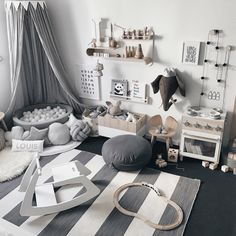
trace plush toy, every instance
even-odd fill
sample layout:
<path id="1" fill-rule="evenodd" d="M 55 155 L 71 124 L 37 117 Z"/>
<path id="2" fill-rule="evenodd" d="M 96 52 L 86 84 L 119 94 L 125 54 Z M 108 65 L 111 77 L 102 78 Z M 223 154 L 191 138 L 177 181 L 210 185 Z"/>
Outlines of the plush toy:
<path id="1" fill-rule="evenodd" d="M 90 129 L 89 125 L 80 120 L 78 120 L 76 124 L 72 125 L 71 129 L 70 127 L 70 132 L 71 136 L 74 141 L 81 141 L 81 142 L 85 140 L 88 136 L 91 130 Z"/>
<path id="2" fill-rule="evenodd" d="M 5 133 L 3 129 L 0 129 L 0 151 L 4 149 L 5 145 Z"/>
<path id="3" fill-rule="evenodd" d="M 108 107 L 108 114 L 112 115 L 113 116 L 117 116 L 123 114 L 123 112 L 120 107 L 121 103 L 121 101 L 117 101 L 115 105 L 113 105 L 110 101 L 106 101 L 106 103 Z"/>
<path id="4" fill-rule="evenodd" d="M 126 119 L 127 122 L 136 122 L 137 120 L 134 115 L 135 114 L 133 114 L 129 112 L 127 112 L 128 115 Z"/>
<path id="5" fill-rule="evenodd" d="M 176 72 L 177 71 L 173 68 L 166 68 L 164 71 L 163 75 L 159 75 L 151 84 L 153 89 L 154 94 L 156 94 L 160 89 L 160 92 L 162 100 L 164 110 L 167 111 L 174 102 L 176 102 L 177 101 L 172 98 L 173 95 L 179 87 L 180 92 L 182 96 L 185 96 L 185 88 L 184 84 L 177 75 Z"/>
<path id="6" fill-rule="evenodd" d="M 48 137 L 50 142 L 54 145 L 63 145 L 69 142 L 70 140 L 70 132 L 68 127 L 67 126 L 67 125 L 59 123 L 54 123 L 49 126 Z"/>
<path id="7" fill-rule="evenodd" d="M 11 145 L 12 141 L 12 139 L 23 140 L 29 135 L 29 131 L 25 131 L 25 133 L 23 127 L 19 126 L 14 126 L 11 131 L 9 131 L 5 132 L 5 138 L 7 142 L 7 145 Z"/>

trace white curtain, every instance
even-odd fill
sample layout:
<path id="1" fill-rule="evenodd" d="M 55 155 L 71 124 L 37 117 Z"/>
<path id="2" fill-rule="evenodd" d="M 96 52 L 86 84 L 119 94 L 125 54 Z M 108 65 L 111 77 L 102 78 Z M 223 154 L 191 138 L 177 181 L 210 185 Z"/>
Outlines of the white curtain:
<path id="1" fill-rule="evenodd" d="M 77 113 L 81 113 L 86 105 L 80 103 L 76 97 L 72 93 L 68 81 L 69 79 L 64 67 L 56 46 L 46 5 L 42 2 L 14 1 L 6 4 L 6 9 L 8 36 L 10 58 L 11 90 L 11 101 L 6 115 L 11 116 L 14 112 L 14 111 L 25 106 L 42 103 L 64 103 L 69 104 L 74 108 Z"/>
<path id="2" fill-rule="evenodd" d="M 21 87 L 19 82 L 20 78 L 20 74 L 22 59 L 23 32 L 24 17 L 25 11 L 24 6 L 20 5 L 17 10 L 13 4 L 11 4 L 7 9 L 6 7 L 7 26 L 9 54 L 10 66 L 10 86 L 11 90 L 10 99 L 10 103 L 8 109 L 6 113 L 8 114 L 13 112 L 14 106 L 18 107 L 19 106 L 23 103 L 23 98 L 19 95 L 22 94 L 22 87 Z"/>

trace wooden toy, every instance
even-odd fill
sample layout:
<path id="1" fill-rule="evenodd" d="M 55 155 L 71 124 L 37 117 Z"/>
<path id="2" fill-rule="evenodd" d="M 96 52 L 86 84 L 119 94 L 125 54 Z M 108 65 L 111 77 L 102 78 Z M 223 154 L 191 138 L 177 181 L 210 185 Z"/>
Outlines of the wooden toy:
<path id="1" fill-rule="evenodd" d="M 144 57 L 141 44 L 138 44 L 138 46 L 136 50 L 134 58 L 135 57 L 137 59 L 142 59 Z"/>
<path id="2" fill-rule="evenodd" d="M 233 174 L 236 175 L 236 168 L 233 169 Z"/>
<path id="3" fill-rule="evenodd" d="M 23 216 L 27 216 L 44 215 L 58 212 L 66 210 L 84 203 L 85 202 L 98 195 L 100 191 L 97 186 L 90 181 L 87 177 L 91 172 L 89 169 L 76 160 L 76 161 L 66 163 L 52 167 L 53 182 L 46 183 L 42 184 L 37 184 L 37 180 L 42 174 L 41 167 L 39 161 L 39 154 L 37 153 L 35 159 L 31 163 L 24 175 L 19 189 L 20 192 L 25 192 L 25 196 L 21 205 L 20 214 Z M 64 201 L 59 200 L 66 190 L 77 187 L 79 192 L 82 185 L 88 190 L 84 193 L 70 200 Z M 35 194 L 36 201 L 36 206 L 32 206 L 32 201 Z M 59 190 L 55 191 L 57 187 L 61 187 Z"/>
<path id="4" fill-rule="evenodd" d="M 212 163 L 209 165 L 209 169 L 214 170 L 218 167 L 218 163 Z"/>
<path id="5" fill-rule="evenodd" d="M 232 159 L 233 161 L 234 157 L 234 154 L 231 152 L 228 153 L 228 158 Z"/>
<path id="6" fill-rule="evenodd" d="M 159 168 L 163 168 L 167 166 L 167 162 L 163 159 L 159 159 L 159 157 L 155 162 L 157 166 L 158 164 Z"/>
<path id="7" fill-rule="evenodd" d="M 209 162 L 207 161 L 202 161 L 202 166 L 206 168 L 209 167 Z"/>
<path id="8" fill-rule="evenodd" d="M 222 165 L 221 167 L 221 171 L 225 172 L 225 173 L 229 171 L 229 167 L 226 165 Z"/>
<path id="9" fill-rule="evenodd" d="M 178 161 L 178 157 L 179 151 L 178 149 L 170 148 L 169 147 L 168 154 L 168 159 L 166 159 L 170 162 L 177 162 Z"/>

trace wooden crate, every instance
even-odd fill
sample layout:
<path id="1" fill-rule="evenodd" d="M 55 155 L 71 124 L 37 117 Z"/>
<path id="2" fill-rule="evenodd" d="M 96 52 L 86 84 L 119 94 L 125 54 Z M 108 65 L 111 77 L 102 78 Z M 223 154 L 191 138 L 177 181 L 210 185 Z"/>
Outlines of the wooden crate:
<path id="1" fill-rule="evenodd" d="M 139 118 L 136 122 L 128 122 L 124 120 L 114 118 L 108 114 L 98 116 L 98 124 L 99 134 L 103 136 L 112 137 L 113 137 L 117 135 L 125 134 L 144 135 L 145 132 L 146 116 L 145 114 L 141 114 L 135 113 Z"/>

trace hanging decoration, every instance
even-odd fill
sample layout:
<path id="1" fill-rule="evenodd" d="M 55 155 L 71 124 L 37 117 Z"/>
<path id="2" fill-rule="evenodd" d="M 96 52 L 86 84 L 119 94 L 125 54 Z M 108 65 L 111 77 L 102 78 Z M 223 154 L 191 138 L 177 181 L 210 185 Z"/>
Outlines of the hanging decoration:
<path id="1" fill-rule="evenodd" d="M 201 91 L 199 99 L 199 106 L 200 108 L 202 101 L 202 99 L 205 95 L 208 99 L 213 100 L 220 101 L 222 98 L 222 110 L 224 107 L 224 102 L 226 83 L 227 77 L 228 67 L 230 56 L 230 52 L 232 48 L 231 46 L 224 47 L 219 45 L 221 31 L 217 29 L 214 29 L 209 31 L 207 41 L 205 45 L 205 54 L 204 59 L 203 70 L 201 78 Z M 222 94 L 218 91 L 214 91 L 212 90 L 208 92 L 207 93 L 206 84 L 206 80 L 212 79 L 208 77 L 210 69 L 212 69 L 216 70 L 215 78 L 216 82 L 220 85 L 221 83 L 223 86 L 223 90 Z M 220 56 L 225 50 L 225 52 L 224 61 L 222 62 L 221 63 Z M 215 50 L 214 56 L 211 55 L 212 49 L 213 51 Z"/>

